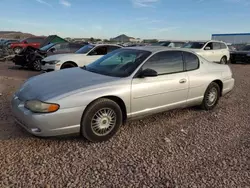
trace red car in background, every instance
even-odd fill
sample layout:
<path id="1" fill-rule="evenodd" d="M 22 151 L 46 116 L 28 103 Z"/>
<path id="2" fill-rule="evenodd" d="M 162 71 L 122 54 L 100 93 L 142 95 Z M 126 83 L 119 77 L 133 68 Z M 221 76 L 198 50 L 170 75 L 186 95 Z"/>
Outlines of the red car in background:
<path id="1" fill-rule="evenodd" d="M 18 54 L 19 53 L 25 48 L 29 46 L 36 48 L 40 48 L 41 43 L 43 43 L 43 41 L 44 41 L 46 37 L 32 37 L 24 39 L 17 43 L 14 43 L 10 44 L 9 48 L 13 49 L 14 53 Z"/>

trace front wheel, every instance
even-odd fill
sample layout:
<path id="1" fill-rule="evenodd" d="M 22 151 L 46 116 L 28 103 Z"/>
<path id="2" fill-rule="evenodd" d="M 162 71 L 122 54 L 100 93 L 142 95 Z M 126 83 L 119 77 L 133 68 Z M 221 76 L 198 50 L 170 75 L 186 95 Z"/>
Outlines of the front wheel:
<path id="1" fill-rule="evenodd" d="M 122 123 L 122 113 L 121 109 L 117 103 L 109 99 L 103 98 L 95 101 L 89 106 L 84 114 L 84 115 L 81 122 L 81 134 L 87 139 L 92 142 L 100 142 L 108 140 L 115 135 Z"/>
<path id="2" fill-rule="evenodd" d="M 212 110 L 217 104 L 220 97 L 220 88 L 218 84 L 214 82 L 212 82 L 208 87 L 204 95 L 203 101 L 201 107 L 205 110 Z"/>
<path id="3" fill-rule="evenodd" d="M 33 62 L 32 66 L 33 70 L 37 71 L 41 71 L 41 59 L 37 59 Z"/>

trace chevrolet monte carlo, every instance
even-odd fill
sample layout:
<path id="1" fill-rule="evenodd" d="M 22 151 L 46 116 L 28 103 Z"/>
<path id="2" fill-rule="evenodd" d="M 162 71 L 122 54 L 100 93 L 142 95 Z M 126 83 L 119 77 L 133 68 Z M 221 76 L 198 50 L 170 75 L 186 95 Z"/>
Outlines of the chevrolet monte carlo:
<path id="1" fill-rule="evenodd" d="M 191 106 L 200 106 L 205 110 L 211 110 L 217 105 L 219 98 L 233 89 L 234 85 L 234 79 L 232 76 L 232 72 L 229 66 L 210 62 L 195 53 L 190 49 L 173 49 L 162 47 L 146 46 L 148 47 L 129 47 L 116 50 L 106 55 L 86 66 L 62 70 L 43 74 L 28 79 L 14 95 L 12 101 L 12 108 L 13 114 L 18 123 L 33 135 L 45 137 L 78 133 L 93 142 L 98 142 L 107 140 L 114 136 L 124 122 L 128 119 L 140 118 L 140 117 L 173 109 Z"/>

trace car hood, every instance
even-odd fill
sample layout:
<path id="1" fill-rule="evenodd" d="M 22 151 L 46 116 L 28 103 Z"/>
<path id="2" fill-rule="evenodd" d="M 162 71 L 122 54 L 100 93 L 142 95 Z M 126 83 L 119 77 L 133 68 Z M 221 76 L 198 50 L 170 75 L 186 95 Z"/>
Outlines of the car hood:
<path id="1" fill-rule="evenodd" d="M 24 101 L 29 100 L 38 99 L 36 100 L 46 101 L 53 98 L 58 97 L 67 93 L 76 91 L 80 89 L 86 89 L 89 87 L 93 88 L 97 87 L 99 88 L 101 84 L 107 84 L 118 79 L 118 78 L 98 74 L 87 71 L 77 67 L 77 68 L 66 69 L 58 71 L 47 73 L 42 74 L 38 76 L 35 76 L 26 81 L 19 91 L 16 94 L 20 100 Z"/>
<path id="2" fill-rule="evenodd" d="M 43 59 L 43 61 L 51 61 L 63 59 L 71 59 L 84 56 L 85 54 L 67 53 L 69 54 L 62 54 L 52 55 Z"/>

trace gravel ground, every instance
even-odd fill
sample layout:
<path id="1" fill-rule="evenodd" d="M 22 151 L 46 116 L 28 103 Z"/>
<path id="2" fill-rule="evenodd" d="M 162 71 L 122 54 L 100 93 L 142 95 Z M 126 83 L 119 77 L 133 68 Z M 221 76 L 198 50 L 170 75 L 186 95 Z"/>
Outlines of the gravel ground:
<path id="1" fill-rule="evenodd" d="M 10 98 L 13 93 L 27 77 L 37 74 L 37 73 L 10 68 L 12 64 L 2 63 L 0 67 L 0 89 L 4 89 L 0 98 L 0 187 L 101 187 L 158 187 L 234 187 L 250 187 L 250 76 L 250 65 L 231 65 L 236 81 L 235 91 L 221 99 L 216 109 L 210 112 L 202 111 L 196 108 L 177 110 L 148 117 L 144 119 L 127 123 L 113 139 L 104 143 L 90 143 L 79 137 L 48 138 L 44 139 L 33 137 L 13 122 L 10 110 Z"/>

